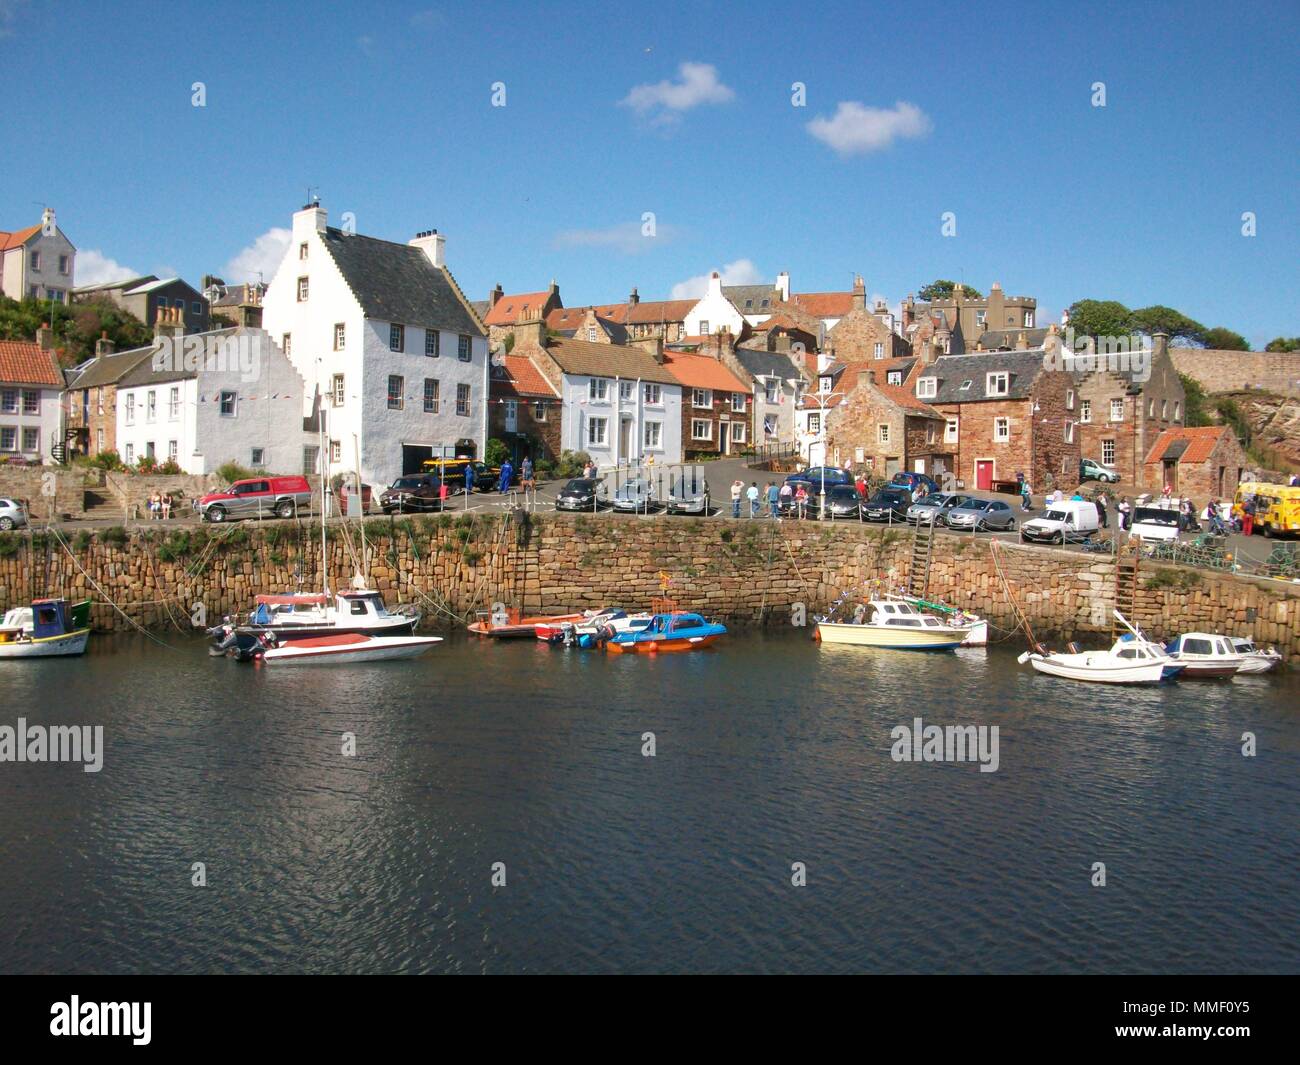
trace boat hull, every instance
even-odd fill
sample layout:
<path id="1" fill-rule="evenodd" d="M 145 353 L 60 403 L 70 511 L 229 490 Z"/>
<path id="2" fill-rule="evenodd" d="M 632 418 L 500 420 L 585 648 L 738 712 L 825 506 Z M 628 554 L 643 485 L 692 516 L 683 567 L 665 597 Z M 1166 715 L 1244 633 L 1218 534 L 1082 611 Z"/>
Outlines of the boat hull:
<path id="1" fill-rule="evenodd" d="M 563 622 L 579 622 L 587 620 L 586 615 L 580 613 L 564 615 L 524 618 L 502 624 L 495 624 L 489 619 L 472 623 L 467 627 L 470 633 L 481 637 L 499 639 L 538 638 L 537 625 L 556 626 Z"/>
<path id="2" fill-rule="evenodd" d="M 1109 665 L 1098 661 L 1097 657 L 1085 653 L 1076 655 L 1057 655 L 1047 657 L 1035 654 L 1029 656 L 1028 661 L 1037 672 L 1061 678 L 1085 682 L 1115 684 L 1156 684 L 1169 679 L 1181 672 L 1181 667 L 1171 666 L 1164 661 Z"/>
<path id="3" fill-rule="evenodd" d="M 947 627 L 927 628 L 893 627 L 833 622 L 818 622 L 814 636 L 823 643 L 914 650 L 951 650 L 963 645 L 968 635 L 968 630 Z"/>
<path id="4" fill-rule="evenodd" d="M 264 662 L 279 664 L 303 664 L 338 665 L 412 658 L 422 654 L 442 641 L 442 637 L 370 637 L 349 638 L 345 633 L 331 637 L 289 641 L 277 647 L 265 649 L 260 656 Z"/>
<path id="5" fill-rule="evenodd" d="M 614 653 L 643 653 L 652 654 L 685 652 L 703 649 L 712 645 L 723 633 L 693 636 L 671 636 L 654 639 L 636 639 L 625 641 L 611 640 L 606 645 L 606 649 Z"/>
<path id="6" fill-rule="evenodd" d="M 378 623 L 366 625 L 333 624 L 323 621 L 298 624 L 280 623 L 266 625 L 246 624 L 238 627 L 238 631 L 257 634 L 270 633 L 281 639 L 313 638 L 338 634 L 356 634 L 380 636 L 412 635 L 420 619 L 416 617 L 404 617 L 394 616 L 391 621 L 384 619 Z"/>
<path id="7" fill-rule="evenodd" d="M 84 653 L 90 633 L 89 627 L 57 636 L 0 642 L 0 659 L 66 656 L 75 656 Z"/>
<path id="8" fill-rule="evenodd" d="M 1233 677 L 1240 669 L 1241 661 L 1221 658 L 1201 660 L 1191 660 L 1175 657 L 1184 667 L 1180 675 L 1182 678 L 1195 679 L 1221 679 Z"/>
<path id="9" fill-rule="evenodd" d="M 1272 657 L 1262 653 L 1243 655 L 1242 663 L 1238 672 L 1245 674 L 1260 674 L 1270 672 L 1278 667 L 1281 661 L 1280 657 Z"/>

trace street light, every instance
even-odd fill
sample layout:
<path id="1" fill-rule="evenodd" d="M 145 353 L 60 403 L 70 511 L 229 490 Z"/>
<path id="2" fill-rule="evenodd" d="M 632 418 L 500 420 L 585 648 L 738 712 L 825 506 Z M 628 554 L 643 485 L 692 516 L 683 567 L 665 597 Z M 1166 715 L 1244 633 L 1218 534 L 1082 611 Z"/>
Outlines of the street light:
<path id="1" fill-rule="evenodd" d="M 822 449 L 821 462 L 821 489 L 819 499 L 819 520 L 826 520 L 825 493 L 825 472 L 827 457 L 826 424 L 826 416 L 825 411 L 830 400 L 837 397 L 842 399 L 847 393 L 836 391 L 831 392 L 811 392 L 804 398 L 813 399 L 818 403 L 820 415 L 819 426 Z"/>

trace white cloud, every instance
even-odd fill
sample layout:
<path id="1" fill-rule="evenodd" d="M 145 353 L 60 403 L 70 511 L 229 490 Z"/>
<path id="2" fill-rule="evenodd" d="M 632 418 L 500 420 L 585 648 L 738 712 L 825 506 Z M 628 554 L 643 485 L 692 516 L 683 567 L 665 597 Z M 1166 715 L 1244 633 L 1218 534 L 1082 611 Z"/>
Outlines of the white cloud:
<path id="1" fill-rule="evenodd" d="M 557 248 L 578 247 L 605 248 L 627 255 L 634 255 L 649 251 L 673 239 L 677 233 L 677 226 L 656 225 L 653 237 L 645 235 L 643 223 L 626 222 L 599 229 L 570 229 L 557 232 L 553 243 Z"/>
<path id="2" fill-rule="evenodd" d="M 719 271 L 723 285 L 746 285 L 762 283 L 765 279 L 751 259 L 740 259 L 726 265 Z M 705 273 L 687 279 L 672 286 L 670 299 L 679 299 L 700 298 L 706 294 L 711 273 Z"/>
<path id="3" fill-rule="evenodd" d="M 106 256 L 97 249 L 84 249 L 77 252 L 74 265 L 76 286 L 104 284 L 141 276 L 141 271 L 125 266 Z"/>
<path id="4" fill-rule="evenodd" d="M 650 118 L 654 124 L 665 124 L 678 121 L 681 113 L 704 104 L 720 104 L 729 102 L 735 98 L 735 91 L 719 81 L 716 68 L 712 64 L 689 62 L 679 64 L 680 81 L 665 80 L 652 84 L 634 86 L 620 104 L 634 109 L 639 115 Z"/>
<path id="5" fill-rule="evenodd" d="M 289 229 L 281 227 L 273 227 L 256 238 L 253 243 L 245 247 L 226 264 L 223 276 L 228 283 L 235 284 L 258 280 L 259 273 L 268 284 L 277 270 L 289 246 L 292 235 Z"/>
<path id="6" fill-rule="evenodd" d="M 932 130 L 932 121 L 915 105 L 899 100 L 892 109 L 869 107 L 857 101 L 841 101 L 833 117 L 815 117 L 806 127 L 810 134 L 844 156 L 864 154 L 889 147 L 896 139 L 922 137 Z"/>

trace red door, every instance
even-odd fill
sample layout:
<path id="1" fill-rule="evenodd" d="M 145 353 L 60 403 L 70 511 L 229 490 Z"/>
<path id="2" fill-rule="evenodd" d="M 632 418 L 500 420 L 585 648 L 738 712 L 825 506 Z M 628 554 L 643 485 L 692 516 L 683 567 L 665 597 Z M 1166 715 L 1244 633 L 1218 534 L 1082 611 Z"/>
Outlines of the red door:
<path id="1" fill-rule="evenodd" d="M 983 491 L 987 491 L 991 490 L 993 477 L 993 462 L 990 460 L 977 460 L 976 465 L 976 474 L 977 490 Z"/>

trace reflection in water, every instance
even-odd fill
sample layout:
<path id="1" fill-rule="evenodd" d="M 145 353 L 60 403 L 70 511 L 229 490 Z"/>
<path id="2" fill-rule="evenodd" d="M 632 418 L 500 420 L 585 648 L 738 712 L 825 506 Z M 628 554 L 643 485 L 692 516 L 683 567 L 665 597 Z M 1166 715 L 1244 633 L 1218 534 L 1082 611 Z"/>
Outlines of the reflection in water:
<path id="1" fill-rule="evenodd" d="M 168 652 L 140 638 L 99 639 L 84 661 L 0 663 L 6 723 L 103 724 L 106 762 L 99 775 L 68 765 L 0 764 L 0 968 L 6 971 L 877 971 L 1294 971 L 1300 959 L 1294 938 L 1276 934 L 1300 919 L 1293 880 L 1300 773 L 1299 679 L 1290 675 L 1117 691 L 1036 676 L 1001 647 L 942 655 L 816 645 L 803 634 L 735 635 L 715 652 L 650 658 L 451 640 L 421 660 L 328 669 L 257 667 L 209 659 L 198 641 Z M 998 724 L 1001 769 L 982 775 L 975 764 L 893 763 L 889 731 L 920 716 L 928 724 Z M 1241 757 L 1241 735 L 1256 733 L 1260 757 Z M 806 863 L 808 887 L 791 887 L 791 863 Z M 1108 887 L 1090 887 L 1092 863 L 1106 863 Z M 206 865 L 207 887 L 190 886 L 196 862 Z M 643 733 L 654 732 L 657 756 L 642 757 Z M 489 883 L 495 862 L 505 863 L 506 886 Z M 356 758 L 341 755 L 345 732 L 355 734 Z"/>

